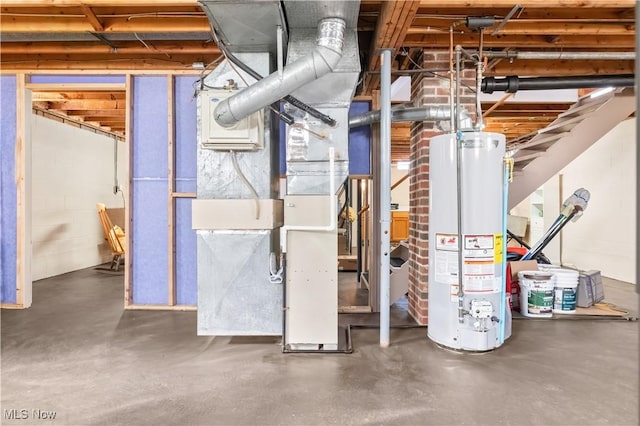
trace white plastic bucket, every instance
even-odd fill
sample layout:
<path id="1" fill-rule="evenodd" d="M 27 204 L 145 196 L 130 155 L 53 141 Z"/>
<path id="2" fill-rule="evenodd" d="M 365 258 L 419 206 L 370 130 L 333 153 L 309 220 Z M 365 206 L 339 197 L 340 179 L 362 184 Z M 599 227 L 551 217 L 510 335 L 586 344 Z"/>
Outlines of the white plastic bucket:
<path id="1" fill-rule="evenodd" d="M 529 317 L 552 317 L 554 296 L 554 284 L 555 278 L 553 273 L 540 271 L 520 271 L 518 275 L 521 288 L 520 297 L 520 306 L 522 315 Z"/>
<path id="2" fill-rule="evenodd" d="M 553 271 L 555 278 L 554 300 L 553 313 L 561 313 L 568 314 L 576 312 L 576 306 L 577 288 L 579 281 L 579 272 L 574 270 L 562 269 L 557 269 Z"/>

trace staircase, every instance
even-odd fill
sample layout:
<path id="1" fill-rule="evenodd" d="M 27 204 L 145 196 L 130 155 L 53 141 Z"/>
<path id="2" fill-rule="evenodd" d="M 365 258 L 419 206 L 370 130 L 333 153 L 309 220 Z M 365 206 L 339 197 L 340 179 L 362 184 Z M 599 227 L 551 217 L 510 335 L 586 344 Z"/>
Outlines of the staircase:
<path id="1" fill-rule="evenodd" d="M 547 127 L 532 135 L 528 135 L 509 142 L 508 149 L 514 152 L 514 179 L 509 188 L 508 209 L 513 208 L 587 149 L 622 121 L 629 117 L 636 109 L 636 99 L 632 88 L 621 88 L 600 97 L 592 98 L 588 95 L 581 98 Z"/>

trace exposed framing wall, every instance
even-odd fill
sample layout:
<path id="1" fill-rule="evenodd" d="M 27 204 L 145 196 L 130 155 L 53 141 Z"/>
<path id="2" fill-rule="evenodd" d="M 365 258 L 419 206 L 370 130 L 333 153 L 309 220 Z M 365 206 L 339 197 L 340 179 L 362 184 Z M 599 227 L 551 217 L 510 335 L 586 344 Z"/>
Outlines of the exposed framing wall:
<path id="1" fill-rule="evenodd" d="M 190 228 L 190 198 L 195 197 L 195 146 L 189 147 L 188 143 L 195 144 L 196 121 L 195 102 L 192 98 L 193 92 L 193 83 L 197 78 L 193 72 L 171 74 L 151 72 L 151 76 L 112 71 L 103 73 L 108 81 L 124 77 L 126 92 L 126 121 L 128 130 L 126 141 L 130 151 L 130 177 L 128 199 L 125 209 L 125 219 L 130 229 L 127 233 L 128 243 L 125 264 L 124 309 L 177 310 L 195 310 L 195 237 Z M 166 213 L 172 219 L 159 226 L 166 225 L 167 239 L 166 285 L 168 297 L 166 303 L 139 303 L 135 296 L 134 261 L 137 245 L 133 237 L 135 228 L 140 223 L 134 223 L 133 204 L 135 200 L 133 171 L 136 165 L 133 130 L 141 125 L 135 119 L 140 119 L 141 105 L 148 101 L 144 96 L 138 98 L 138 116 L 136 112 L 135 81 L 153 76 L 166 79 L 167 125 L 166 131 L 167 165 L 161 173 L 166 183 Z M 29 81 L 29 75 L 2 72 L 3 95 L 8 91 L 16 96 L 8 96 L 3 103 L 3 115 L 2 166 L 3 212 L 15 212 L 15 221 L 0 226 L 0 233 L 3 237 L 0 261 L 8 266 L 2 268 L 2 308 L 28 308 L 31 303 L 31 250 L 29 234 L 30 230 L 30 143 L 28 118 L 31 112 L 30 92 L 25 88 Z M 78 76 L 76 72 L 35 73 L 34 86 L 41 82 L 52 84 L 85 83 L 96 76 Z M 146 129 L 152 137 L 160 127 L 156 123 L 164 117 L 154 117 L 153 125 Z M 193 149 L 193 161 L 189 162 L 189 148 Z M 176 262 L 176 253 L 187 262 Z M 137 265 L 137 270 L 145 271 L 145 265 Z M 15 275 L 15 285 L 7 286 Z M 189 259 L 193 259 L 194 265 L 187 265 Z M 153 159 L 142 159 L 147 163 Z M 7 246 L 6 240 L 13 242 Z"/>

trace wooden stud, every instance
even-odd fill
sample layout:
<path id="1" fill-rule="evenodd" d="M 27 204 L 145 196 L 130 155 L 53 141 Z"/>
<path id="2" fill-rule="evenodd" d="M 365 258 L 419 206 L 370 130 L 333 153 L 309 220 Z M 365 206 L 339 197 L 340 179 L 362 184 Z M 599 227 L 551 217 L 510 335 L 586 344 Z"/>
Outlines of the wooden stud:
<path id="1" fill-rule="evenodd" d="M 133 295 L 133 285 L 132 281 L 133 271 L 133 257 L 132 253 L 133 243 L 133 216 L 132 212 L 133 204 L 133 188 L 134 154 L 132 132 L 132 128 L 134 111 L 133 100 L 134 81 L 132 75 L 128 74 L 125 77 L 125 92 L 126 100 L 125 105 L 126 109 L 125 116 L 125 126 L 126 130 L 125 143 L 127 144 L 129 159 L 129 168 L 128 166 L 129 175 L 127 193 L 127 202 L 125 206 L 126 240 L 124 280 L 124 305 L 125 309 L 132 305 Z"/>
<path id="2" fill-rule="evenodd" d="M 168 115 L 167 119 L 168 127 L 168 305 L 172 306 L 176 306 L 176 284 L 175 261 L 176 257 L 175 240 L 175 201 L 172 195 L 175 191 L 175 114 L 174 91 L 174 78 L 172 74 L 167 76 L 168 83 L 167 87 L 168 109 Z"/>
<path id="3" fill-rule="evenodd" d="M 30 121 L 31 104 L 30 93 L 26 88 L 26 84 L 29 77 L 24 74 L 17 74 L 16 79 L 16 133 L 15 156 L 15 174 L 17 194 L 16 205 L 17 209 L 16 274 L 16 305 L 26 308 L 30 307 L 32 302 L 31 259 L 31 139 L 30 135 L 31 129 Z"/>
<path id="4" fill-rule="evenodd" d="M 171 197 L 176 198 L 196 198 L 197 196 L 197 194 L 196 193 L 188 192 L 173 192 L 171 195 Z"/>
<path id="5" fill-rule="evenodd" d="M 189 305 L 177 305 L 173 306 L 165 305 L 149 305 L 131 304 L 127 306 L 126 305 L 125 310 L 139 310 L 162 311 L 197 311 L 197 306 Z"/>

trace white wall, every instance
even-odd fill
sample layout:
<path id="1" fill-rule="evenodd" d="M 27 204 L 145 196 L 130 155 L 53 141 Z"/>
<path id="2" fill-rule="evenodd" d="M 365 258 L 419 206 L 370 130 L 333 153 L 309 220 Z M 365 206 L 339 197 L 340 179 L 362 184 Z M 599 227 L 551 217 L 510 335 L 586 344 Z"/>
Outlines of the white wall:
<path id="1" fill-rule="evenodd" d="M 34 115 L 32 122 L 32 239 L 33 243 L 32 260 L 33 281 L 104 263 L 111 260 L 111 252 L 106 242 L 96 209 L 96 202 L 103 202 L 109 207 L 124 207 L 122 194 L 113 195 L 113 171 L 114 143 L 112 138 L 81 129 L 46 118 Z M 120 186 L 125 189 L 125 200 L 128 183 L 128 149 L 124 143 L 118 142 L 118 165 Z"/>
<path id="2" fill-rule="evenodd" d="M 578 188 L 583 187 L 590 191 L 591 199 L 584 215 L 577 222 L 568 224 L 564 229 L 562 234 L 562 260 L 565 265 L 573 265 L 581 269 L 600 269 L 603 275 L 624 281 L 635 283 L 636 223 L 636 142 L 635 119 L 630 119 L 621 123 L 581 155 L 563 170 L 562 198 L 565 199 Z"/>
<path id="3" fill-rule="evenodd" d="M 409 200 L 410 178 L 407 178 L 391 192 L 391 202 L 400 204 L 398 210 L 409 211 L 410 204 Z M 395 183 L 408 173 L 408 170 L 398 170 L 394 163 L 391 169 L 391 186 Z"/>

